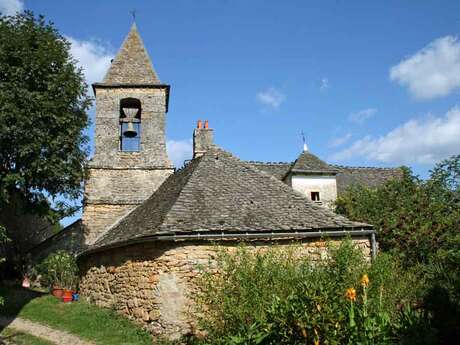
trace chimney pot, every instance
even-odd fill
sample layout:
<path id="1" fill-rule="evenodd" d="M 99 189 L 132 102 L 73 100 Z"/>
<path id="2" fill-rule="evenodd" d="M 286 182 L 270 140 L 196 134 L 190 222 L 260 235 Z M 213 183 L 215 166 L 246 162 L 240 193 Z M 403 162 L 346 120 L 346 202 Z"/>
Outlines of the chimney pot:
<path id="1" fill-rule="evenodd" d="M 208 150 L 213 147 L 213 130 L 209 128 L 209 123 L 207 119 L 204 123 L 204 126 L 202 126 L 202 121 L 200 120 L 197 127 L 194 131 L 193 136 L 193 158 L 201 156 Z"/>
<path id="2" fill-rule="evenodd" d="M 202 120 L 198 120 L 197 123 L 197 128 L 200 129 L 202 128 Z"/>

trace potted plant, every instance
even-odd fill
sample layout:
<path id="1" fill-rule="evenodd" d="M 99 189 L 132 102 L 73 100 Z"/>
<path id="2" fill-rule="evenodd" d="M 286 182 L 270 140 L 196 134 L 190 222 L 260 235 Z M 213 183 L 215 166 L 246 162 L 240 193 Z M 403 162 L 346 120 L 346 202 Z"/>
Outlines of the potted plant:
<path id="1" fill-rule="evenodd" d="M 77 276 L 78 268 L 74 256 L 65 251 L 61 250 L 51 254 L 46 258 L 43 261 L 39 266 L 40 273 L 45 284 L 51 287 L 52 294 L 58 298 L 64 298 L 68 301 L 69 293 L 65 291 L 70 290 L 70 301 L 72 300 L 72 290 L 77 284 Z"/>

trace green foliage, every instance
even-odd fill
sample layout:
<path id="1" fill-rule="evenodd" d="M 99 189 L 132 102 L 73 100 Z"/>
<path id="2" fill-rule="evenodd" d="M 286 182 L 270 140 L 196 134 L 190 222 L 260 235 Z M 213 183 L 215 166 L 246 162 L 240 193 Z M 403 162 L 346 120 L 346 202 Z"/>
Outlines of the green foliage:
<path id="1" fill-rule="evenodd" d="M 337 211 L 351 219 L 367 222 L 375 225 L 379 232 L 378 237 L 380 248 L 385 251 L 391 251 L 402 257 L 409 264 L 428 263 L 438 250 L 447 251 L 455 250 L 452 241 L 458 234 L 460 226 L 460 156 L 455 156 L 450 159 L 442 162 L 433 169 L 430 179 L 423 181 L 414 176 L 407 168 L 403 169 L 403 177 L 388 182 L 380 187 L 372 189 L 362 186 L 353 186 L 337 199 Z"/>
<path id="2" fill-rule="evenodd" d="M 6 230 L 4 227 L 5 226 L 0 225 L 0 252 L 2 247 L 3 246 L 8 242 L 11 240 L 7 237 Z M 0 268 L 3 262 L 4 263 L 6 260 L 5 258 L 1 257 L 0 258 Z M 3 297 L 1 295 L 0 297 L 0 306 L 3 305 L 4 301 Z"/>
<path id="3" fill-rule="evenodd" d="M 400 331 L 409 335 L 404 339 L 410 339 L 411 332 L 424 334 L 422 344 L 449 343 L 460 336 L 460 264 L 460 154 L 439 163 L 432 170 L 428 180 L 424 181 L 412 175 L 408 169 L 404 169 L 403 179 L 390 181 L 380 187 L 373 189 L 357 186 L 352 187 L 337 199 L 337 211 L 351 219 L 367 222 L 375 225 L 379 232 L 377 237 L 382 251 L 391 252 L 401 257 L 407 268 L 417 266 L 422 284 L 423 301 L 421 309 L 410 309 L 403 312 L 402 319 L 405 325 Z"/>
<path id="4" fill-rule="evenodd" d="M 13 191 L 19 192 L 31 206 L 29 210 L 49 215 L 49 206 L 48 197 L 54 198 L 60 195 L 66 198 L 75 199 L 81 195 L 81 183 L 85 175 L 84 164 L 88 151 L 86 146 L 88 138 L 81 132 L 88 124 L 87 110 L 90 104 L 82 71 L 75 67 L 75 61 L 70 54 L 70 44 L 56 29 L 52 23 L 46 22 L 42 16 L 37 18 L 29 11 L 12 17 L 0 16 L 0 167 L 0 204 L 6 202 Z M 56 201 L 56 209 L 63 212 L 68 209 L 67 205 Z"/>
<path id="5" fill-rule="evenodd" d="M 75 289 L 78 281 L 78 267 L 74 256 L 65 251 L 61 250 L 51 254 L 40 263 L 38 267 L 38 271 L 45 285 L 50 286 L 55 286 L 72 290 Z"/>
<path id="6" fill-rule="evenodd" d="M 417 285 L 416 276 L 408 271 L 403 270 L 398 260 L 386 255 L 378 258 L 372 267 L 365 259 L 361 251 L 349 241 L 345 241 L 337 248 L 329 248 L 329 258 L 315 263 L 306 256 L 301 255 L 300 247 L 294 245 L 288 249 L 275 247 L 265 251 L 252 251 L 246 247 L 239 248 L 236 253 L 220 252 L 217 261 L 217 266 L 204 272 L 199 281 L 200 289 L 197 298 L 200 325 L 208 334 L 207 343 L 214 344 L 390 344 L 394 339 L 394 331 L 398 326 L 400 304 L 414 302 L 417 296 L 412 292 Z M 357 299 L 352 301 L 344 296 L 349 289 L 354 289 Z M 370 282 L 364 286 L 361 281 L 364 274 L 368 274 Z"/>

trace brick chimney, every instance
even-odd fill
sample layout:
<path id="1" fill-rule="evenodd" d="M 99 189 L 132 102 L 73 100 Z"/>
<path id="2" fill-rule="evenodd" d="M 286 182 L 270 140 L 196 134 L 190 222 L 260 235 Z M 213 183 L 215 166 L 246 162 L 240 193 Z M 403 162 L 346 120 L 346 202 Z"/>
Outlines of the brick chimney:
<path id="1" fill-rule="evenodd" d="M 209 123 L 207 119 L 204 123 L 204 127 L 201 120 L 198 120 L 197 125 L 194 131 L 193 136 L 193 158 L 199 157 L 203 155 L 209 148 L 213 146 L 213 129 L 209 128 Z"/>

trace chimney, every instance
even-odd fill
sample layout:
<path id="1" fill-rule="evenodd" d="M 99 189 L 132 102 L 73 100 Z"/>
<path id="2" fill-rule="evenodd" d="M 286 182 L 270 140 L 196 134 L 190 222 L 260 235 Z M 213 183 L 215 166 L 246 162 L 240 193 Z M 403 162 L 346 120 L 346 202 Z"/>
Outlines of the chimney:
<path id="1" fill-rule="evenodd" d="M 193 136 L 193 158 L 199 157 L 203 155 L 209 148 L 213 146 L 213 129 L 209 128 L 209 124 L 208 120 L 205 120 L 204 127 L 203 129 L 202 121 L 198 119 L 197 126 L 194 131 Z"/>

